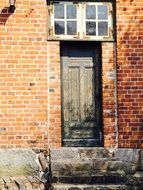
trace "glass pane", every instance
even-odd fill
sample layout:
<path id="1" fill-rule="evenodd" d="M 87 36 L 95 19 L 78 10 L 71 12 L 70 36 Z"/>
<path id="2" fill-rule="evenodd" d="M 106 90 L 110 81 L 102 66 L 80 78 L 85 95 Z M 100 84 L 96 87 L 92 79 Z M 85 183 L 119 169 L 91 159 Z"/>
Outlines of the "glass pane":
<path id="1" fill-rule="evenodd" d="M 76 17 L 77 14 L 76 9 L 76 5 L 67 5 L 67 19 L 76 19 L 77 15 Z"/>
<path id="2" fill-rule="evenodd" d="M 98 8 L 98 19 L 101 20 L 107 20 L 108 18 L 108 6 L 104 5 L 99 5 Z"/>
<path id="3" fill-rule="evenodd" d="M 60 35 L 65 33 L 64 22 L 65 21 L 55 21 L 55 33 L 56 35 Z"/>
<path id="4" fill-rule="evenodd" d="M 77 26 L 76 21 L 68 21 L 67 24 L 67 35 L 76 35 L 77 31 Z"/>
<path id="5" fill-rule="evenodd" d="M 94 22 L 86 22 L 86 35 L 96 35 L 96 23 Z"/>
<path id="6" fill-rule="evenodd" d="M 57 19 L 63 19 L 64 17 L 64 5 L 62 4 L 55 4 L 54 7 L 54 18 Z"/>
<path id="7" fill-rule="evenodd" d="M 101 36 L 108 36 L 108 22 L 99 22 L 98 25 L 98 35 Z"/>
<path id="8" fill-rule="evenodd" d="M 96 7 L 93 5 L 86 5 L 86 19 L 95 19 L 96 17 Z"/>

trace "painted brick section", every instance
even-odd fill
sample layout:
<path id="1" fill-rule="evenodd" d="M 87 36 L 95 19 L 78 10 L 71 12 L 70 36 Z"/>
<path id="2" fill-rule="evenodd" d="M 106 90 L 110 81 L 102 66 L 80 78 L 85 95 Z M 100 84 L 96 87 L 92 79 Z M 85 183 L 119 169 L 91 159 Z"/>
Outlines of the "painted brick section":
<path id="1" fill-rule="evenodd" d="M 47 25 L 47 10 L 46 1 L 36 0 L 26 0 L 24 1 L 16 0 L 16 10 L 14 14 L 9 14 L 8 12 L 9 0 L 1 0 L 0 3 L 0 70 L 0 148 L 13 148 L 30 147 L 43 148 L 47 147 L 48 142 L 47 116 L 47 40 L 47 33 L 46 29 Z"/>
<path id="2" fill-rule="evenodd" d="M 119 146 L 122 147 L 143 148 L 143 13 L 142 15 L 143 7 L 143 0 L 117 0 L 117 25 L 118 47 L 118 89 L 119 123 Z"/>

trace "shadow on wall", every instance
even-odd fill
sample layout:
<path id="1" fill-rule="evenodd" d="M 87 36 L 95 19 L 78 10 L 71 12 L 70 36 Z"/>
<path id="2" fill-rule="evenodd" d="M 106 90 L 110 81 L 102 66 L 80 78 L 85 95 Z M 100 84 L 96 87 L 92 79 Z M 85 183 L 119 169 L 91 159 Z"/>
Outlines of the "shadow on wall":
<path id="1" fill-rule="evenodd" d="M 9 17 L 12 13 L 9 12 L 9 7 L 4 7 L 0 12 L 0 25 L 4 25 L 4 27 Z"/>

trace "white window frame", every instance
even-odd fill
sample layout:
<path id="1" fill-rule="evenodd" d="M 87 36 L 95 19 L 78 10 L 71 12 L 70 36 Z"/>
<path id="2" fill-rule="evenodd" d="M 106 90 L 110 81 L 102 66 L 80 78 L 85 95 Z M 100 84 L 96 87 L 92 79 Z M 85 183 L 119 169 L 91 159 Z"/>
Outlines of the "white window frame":
<path id="1" fill-rule="evenodd" d="M 111 2 L 85 2 L 81 1 L 76 3 L 77 7 L 77 34 L 75 35 L 56 35 L 54 29 L 54 21 L 59 19 L 54 19 L 54 1 L 49 5 L 48 12 L 49 13 L 48 16 L 49 19 L 48 24 L 48 40 L 69 40 L 92 41 L 112 41 L 114 40 L 113 29 L 113 6 Z M 108 22 L 108 36 L 100 36 L 96 34 L 97 35 L 86 35 L 86 5 L 93 5 L 97 7 L 99 5 L 104 5 L 108 6 L 108 20 L 105 21 L 109 21 Z M 72 3 L 74 2 L 68 1 L 57 1 L 60 3 Z M 96 16 L 96 27 L 99 20 L 98 20 Z M 65 23 L 67 20 L 68 19 L 65 19 Z M 65 30 L 66 32 L 66 28 L 65 26 Z M 102 21 L 101 19 L 100 21 Z M 98 29 L 97 30 L 98 32 Z"/>

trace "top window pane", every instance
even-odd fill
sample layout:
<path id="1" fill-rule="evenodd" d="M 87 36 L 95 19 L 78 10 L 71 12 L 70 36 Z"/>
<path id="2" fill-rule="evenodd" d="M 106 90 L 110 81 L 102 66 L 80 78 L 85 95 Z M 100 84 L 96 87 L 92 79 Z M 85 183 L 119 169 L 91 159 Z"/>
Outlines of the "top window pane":
<path id="1" fill-rule="evenodd" d="M 76 17 L 77 14 L 76 9 L 76 5 L 67 5 L 67 19 L 76 19 L 77 15 Z"/>
<path id="2" fill-rule="evenodd" d="M 86 5 L 86 19 L 95 19 L 96 17 L 96 7 L 93 5 Z"/>
<path id="3" fill-rule="evenodd" d="M 98 19 L 101 20 L 108 20 L 108 6 L 104 5 L 99 5 L 98 8 Z"/>
<path id="4" fill-rule="evenodd" d="M 55 19 L 64 19 L 64 5 L 62 4 L 54 4 L 54 15 Z"/>

